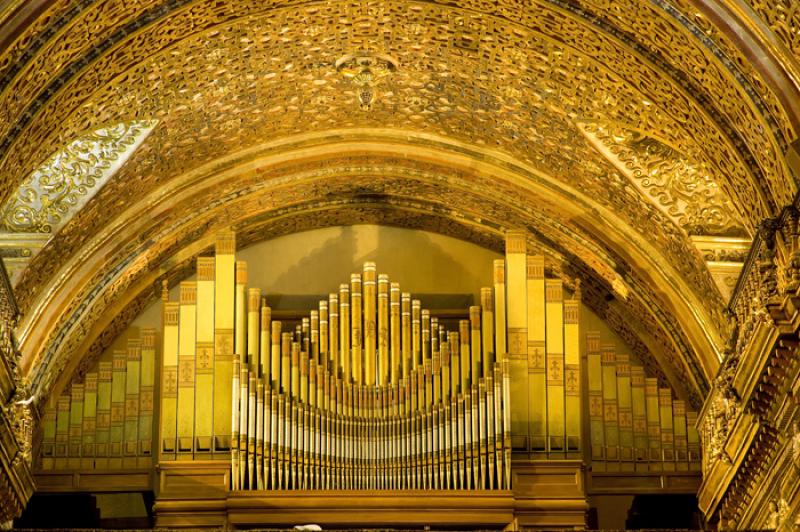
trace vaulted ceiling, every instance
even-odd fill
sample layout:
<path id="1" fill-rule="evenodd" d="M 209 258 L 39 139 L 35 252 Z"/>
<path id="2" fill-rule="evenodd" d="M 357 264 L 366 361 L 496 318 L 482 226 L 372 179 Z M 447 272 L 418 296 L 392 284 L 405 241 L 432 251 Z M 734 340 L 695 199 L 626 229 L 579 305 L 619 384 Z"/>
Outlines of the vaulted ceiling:
<path id="1" fill-rule="evenodd" d="M 192 258 L 209 249 L 216 230 L 232 225 L 244 244 L 310 228 L 366 222 L 425 229 L 452 235 L 500 250 L 505 229 L 526 228 L 531 251 L 546 254 L 548 269 L 572 286 L 580 278 L 585 301 L 622 335 L 649 369 L 697 405 L 708 388 L 730 327 L 725 308 L 731 280 L 759 223 L 792 201 L 798 184 L 787 159 L 800 119 L 800 12 L 792 0 L 664 0 L 410 1 L 11 0 L 0 4 L 0 200 L 3 215 L 0 251 L 14 270 L 15 294 L 23 314 L 18 330 L 24 372 L 34 388 L 45 394 L 105 347 L 157 293 L 162 278 L 174 282 L 191 272 Z"/>

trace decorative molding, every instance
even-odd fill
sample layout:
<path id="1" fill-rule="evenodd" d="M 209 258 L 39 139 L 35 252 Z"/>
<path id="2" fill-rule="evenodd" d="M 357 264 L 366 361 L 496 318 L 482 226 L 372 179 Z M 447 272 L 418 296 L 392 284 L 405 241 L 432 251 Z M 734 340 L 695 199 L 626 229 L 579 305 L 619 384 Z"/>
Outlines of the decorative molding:
<path id="1" fill-rule="evenodd" d="M 729 301 L 740 276 L 744 263 L 747 258 L 752 243 L 749 238 L 702 236 L 698 235 L 690 238 L 705 259 L 706 265 L 720 292 L 724 298 Z"/>
<path id="2" fill-rule="evenodd" d="M 726 528 L 755 529 L 765 528 L 791 529 L 800 506 L 800 497 L 795 496 L 798 468 L 794 465 L 800 444 L 797 434 L 800 415 L 800 325 L 800 212 L 795 204 L 785 207 L 780 217 L 763 221 L 745 262 L 742 274 L 731 299 L 730 310 L 736 321 L 736 328 L 730 339 L 721 368 L 699 419 L 704 453 L 704 481 L 697 499 L 708 520 Z"/>
<path id="3" fill-rule="evenodd" d="M 17 281 L 21 278 L 23 272 L 34 256 L 38 254 L 50 240 L 53 235 L 46 233 L 0 233 L 0 257 L 6 269 L 11 283 L 15 285 Z"/>

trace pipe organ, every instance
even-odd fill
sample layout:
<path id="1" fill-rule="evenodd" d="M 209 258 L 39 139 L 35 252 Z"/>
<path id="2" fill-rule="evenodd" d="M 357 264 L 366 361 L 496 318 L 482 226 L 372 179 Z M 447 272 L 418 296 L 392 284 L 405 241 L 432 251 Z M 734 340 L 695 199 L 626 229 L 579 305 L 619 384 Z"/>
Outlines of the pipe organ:
<path id="1" fill-rule="evenodd" d="M 510 489 L 512 452 L 520 449 L 562 459 L 580 452 L 580 364 L 577 299 L 564 299 L 560 280 L 545 279 L 543 257 L 527 257 L 524 232 L 508 234 L 506 259 L 495 262 L 493 286 L 481 289 L 480 304 L 465 310 L 462 320 L 441 320 L 370 262 L 352 274 L 304 317 L 292 323 L 274 319 L 260 289 L 247 286 L 247 263 L 235 260 L 233 233 L 219 236 L 215 257 L 198 259 L 198 280 L 181 283 L 179 301 L 164 301 L 163 379 L 160 453 L 163 460 L 231 459 L 233 489 Z"/>
<path id="2" fill-rule="evenodd" d="M 589 332 L 587 336 L 588 397 L 591 445 L 590 458 L 595 472 L 614 471 L 623 472 L 700 471 L 700 445 L 696 412 L 687 411 L 685 401 L 673 399 L 671 389 L 659 386 L 657 379 L 646 377 L 643 366 L 631 362 L 628 355 L 616 352 L 614 344 L 601 342 L 597 332 Z"/>
<path id="3" fill-rule="evenodd" d="M 366 263 L 362 274 L 355 274 L 293 330 L 285 331 L 282 323 L 269 320 L 270 313 L 257 290 L 248 290 L 248 341 L 260 339 L 258 324 L 271 332 L 270 342 L 257 343 L 247 356 L 234 358 L 233 395 L 233 442 L 233 489 L 476 489 L 508 488 L 510 483 L 509 378 L 507 362 L 484 359 L 480 334 L 481 307 L 470 308 L 470 320 L 460 320 L 458 331 L 449 331 L 385 275 L 376 275 L 375 264 Z M 352 326 L 350 307 L 360 316 L 362 295 L 364 325 Z"/>
<path id="4" fill-rule="evenodd" d="M 246 288 L 247 265 L 238 261 L 236 267 L 235 306 L 227 311 L 233 314 L 236 345 L 231 386 L 232 489 L 508 489 L 510 485 L 510 368 L 505 356 L 495 357 L 492 300 L 487 294 L 483 306 L 474 306 L 452 331 L 385 275 L 377 272 L 375 264 L 368 263 L 294 326 L 273 319 L 258 288 Z M 184 311 L 182 306 L 194 306 L 196 286 L 185 282 L 181 287 L 181 304 L 166 303 L 165 352 L 169 356 L 174 337 L 181 338 L 184 316 L 191 320 L 200 311 Z M 167 366 L 174 357 L 164 356 Z"/>
<path id="5" fill-rule="evenodd" d="M 40 449 L 40 468 L 44 470 L 131 469 L 151 468 L 153 464 L 154 380 L 156 365 L 156 330 L 144 328 L 139 337 L 128 340 L 126 349 L 115 349 L 110 360 L 102 358 L 86 375 L 83 382 L 75 383 L 44 411 L 42 441 Z"/>
<path id="6" fill-rule="evenodd" d="M 148 483 L 156 461 L 159 465 L 156 511 L 183 524 L 190 501 L 225 498 L 227 517 L 239 515 L 243 523 L 285 525 L 293 518 L 261 511 L 258 500 L 291 513 L 293 497 L 320 496 L 346 490 L 360 490 L 376 504 L 385 505 L 381 490 L 424 490 L 445 516 L 454 497 L 478 497 L 477 516 L 497 510 L 495 497 L 514 499 L 513 514 L 532 524 L 538 507 L 529 501 L 538 497 L 551 501 L 550 481 L 561 482 L 559 507 L 581 524 L 585 509 L 584 474 L 590 490 L 604 494 L 656 485 L 682 488 L 698 481 L 700 448 L 695 413 L 628 356 L 627 352 L 596 332 L 580 333 L 580 288 L 569 298 L 560 280 L 547 278 L 543 256 L 528 256 L 524 232 L 508 232 L 505 258 L 493 261 L 491 283 L 480 289 L 477 305 L 444 313 L 429 308 L 368 261 L 304 313 L 273 312 L 262 289 L 248 285 L 248 264 L 235 259 L 235 234 L 226 232 L 217 236 L 214 256 L 197 258 L 197 278 L 180 283 L 174 299 L 164 285 L 161 304 L 162 330 L 145 329 L 123 349 L 104 354 L 83 379 L 74 381 L 45 408 L 36 482 L 57 491 L 105 488 L 104 475 L 128 475 L 138 490 Z M 181 486 L 202 486 L 223 490 L 197 494 Z M 92 470 L 92 475 L 72 475 L 72 471 Z M 256 511 L 259 521 L 246 521 Z"/>

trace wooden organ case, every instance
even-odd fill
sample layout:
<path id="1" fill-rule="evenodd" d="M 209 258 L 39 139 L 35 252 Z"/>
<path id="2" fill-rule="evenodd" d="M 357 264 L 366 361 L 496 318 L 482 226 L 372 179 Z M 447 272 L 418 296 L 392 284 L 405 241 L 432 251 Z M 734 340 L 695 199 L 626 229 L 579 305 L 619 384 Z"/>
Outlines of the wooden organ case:
<path id="1" fill-rule="evenodd" d="M 147 330 L 69 389 L 46 410 L 37 480 L 44 491 L 101 490 L 117 483 L 156 491 L 156 525 L 166 527 L 280 527 L 312 522 L 327 526 L 585 527 L 588 493 L 693 492 L 699 483 L 699 443 L 693 413 L 640 367 L 593 332 L 586 334 L 582 353 L 579 298 L 565 298 L 560 280 L 546 278 L 543 257 L 527 255 L 525 233 L 508 232 L 505 259 L 494 261 L 493 286 L 481 289 L 480 305 L 467 308 L 460 317 L 438 317 L 368 262 L 305 315 L 281 321 L 268 306 L 260 288 L 248 287 L 247 264 L 235 259 L 235 234 L 218 234 L 214 257 L 198 257 L 196 281 L 182 282 L 178 302 L 163 293 L 163 331 Z"/>

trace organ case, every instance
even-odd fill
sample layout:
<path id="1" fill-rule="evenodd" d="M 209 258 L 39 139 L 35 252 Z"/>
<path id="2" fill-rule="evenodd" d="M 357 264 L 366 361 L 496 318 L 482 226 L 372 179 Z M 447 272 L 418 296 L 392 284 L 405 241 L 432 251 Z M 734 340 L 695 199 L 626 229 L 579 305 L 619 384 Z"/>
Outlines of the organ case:
<path id="1" fill-rule="evenodd" d="M 506 258 L 494 261 L 492 285 L 480 289 L 479 305 L 440 315 L 368 262 L 347 277 L 305 314 L 288 318 L 268 306 L 265 292 L 248 284 L 248 265 L 235 259 L 235 236 L 230 230 L 218 235 L 214 256 L 197 259 L 197 280 L 181 282 L 177 302 L 163 290 L 161 335 L 146 329 L 123 349 L 110 354 L 45 409 L 40 466 L 42 471 L 151 471 L 155 461 L 160 465 L 157 510 L 165 525 L 172 522 L 173 502 L 207 496 L 212 492 L 174 491 L 171 478 L 214 479 L 216 497 L 228 497 L 227 517 L 235 515 L 234 506 L 265 494 L 302 494 L 359 490 L 366 498 L 382 492 L 461 493 L 489 509 L 493 503 L 476 495 L 483 492 L 514 499 L 512 514 L 523 522 L 538 523 L 539 505 L 524 501 L 555 498 L 577 524 L 585 511 L 582 462 L 591 463 L 594 478 L 630 473 L 658 475 L 698 470 L 699 441 L 693 421 L 697 416 L 638 364 L 594 332 L 585 334 L 585 360 L 581 360 L 580 289 L 566 297 L 560 280 L 547 278 L 543 256 L 528 256 L 525 233 L 509 232 Z M 537 476 L 565 479 L 562 487 L 537 491 Z M 262 524 L 288 524 L 262 515 Z"/>

